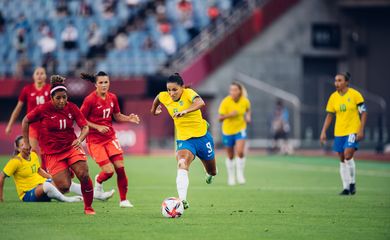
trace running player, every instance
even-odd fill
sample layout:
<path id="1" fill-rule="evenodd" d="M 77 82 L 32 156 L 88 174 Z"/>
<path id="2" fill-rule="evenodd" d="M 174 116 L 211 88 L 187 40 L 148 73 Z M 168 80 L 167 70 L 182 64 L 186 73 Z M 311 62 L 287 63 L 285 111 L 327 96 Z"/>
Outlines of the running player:
<path id="1" fill-rule="evenodd" d="M 182 77 L 177 73 L 168 77 L 167 84 L 167 91 L 160 92 L 152 104 L 151 113 L 158 116 L 162 111 L 160 104 L 163 104 L 173 119 L 176 131 L 176 137 L 177 151 L 176 156 L 178 164 L 178 168 L 176 181 L 178 194 L 183 203 L 185 210 L 190 206 L 187 200 L 187 193 L 189 182 L 188 173 L 190 165 L 196 156 L 201 160 L 206 171 L 206 184 L 212 183 L 214 177 L 217 173 L 214 151 L 214 144 L 212 136 L 208 131 L 208 123 L 203 118 L 200 109 L 206 105 L 201 97 L 193 90 L 185 87 Z"/>
<path id="2" fill-rule="evenodd" d="M 334 137 L 335 135 L 333 150 L 338 153 L 340 160 L 340 173 L 344 190 L 339 195 L 347 195 L 356 193 L 355 179 L 356 173 L 356 169 L 354 159 L 354 154 L 359 145 L 358 142 L 362 140 L 364 136 L 364 130 L 367 119 L 366 107 L 364 103 L 364 99 L 358 91 L 350 87 L 349 84 L 351 77 L 349 73 L 340 73 L 335 76 L 335 84 L 336 90 L 330 97 L 327 104 L 326 111 L 328 112 L 323 126 L 320 138 L 321 143 L 324 144 L 327 139 L 326 132 L 332 121 L 334 116 L 336 116 L 336 121 L 334 131 Z"/>
<path id="3" fill-rule="evenodd" d="M 115 171 L 117 174 L 117 184 L 120 196 L 120 207 L 134 207 L 127 198 L 128 181 L 124 167 L 123 152 L 121 148 L 112 125 L 112 117 L 119 122 L 132 122 L 138 124 L 140 120 L 136 114 L 125 115 L 120 112 L 117 96 L 109 91 L 110 81 L 108 75 L 103 72 L 99 72 L 95 75 L 81 73 L 81 78 L 95 84 L 96 90 L 89 94 L 85 99 L 81 107 L 81 111 L 87 120 L 90 131 L 87 137 L 87 144 L 90 155 L 100 167 L 101 171 L 95 178 L 95 191 L 97 196 L 103 193 L 103 183 L 112 177 Z"/>
<path id="4" fill-rule="evenodd" d="M 50 94 L 49 96 L 50 89 L 50 85 L 46 83 L 46 73 L 45 68 L 39 67 L 34 70 L 33 77 L 34 83 L 28 85 L 23 88 L 18 100 L 17 104 L 11 115 L 10 119 L 7 126 L 5 130 L 6 134 L 10 134 L 14 123 L 19 116 L 22 109 L 25 103 L 27 106 L 27 113 L 31 112 L 33 109 L 39 105 L 41 105 L 50 100 Z M 35 123 L 30 125 L 29 137 L 32 150 L 39 154 L 38 136 L 39 128 L 39 123 Z M 43 169 L 46 169 L 46 165 L 44 159 L 42 158 L 42 163 L 41 165 Z"/>
<path id="5" fill-rule="evenodd" d="M 222 123 L 223 143 L 225 145 L 227 153 L 226 165 L 228 176 L 228 185 L 236 185 L 236 172 L 237 174 L 237 181 L 240 185 L 245 183 L 244 171 L 245 165 L 245 146 L 247 135 L 246 131 L 247 125 L 251 120 L 250 102 L 247 97 L 247 93 L 245 88 L 241 83 L 233 82 L 230 86 L 229 95 L 223 99 L 219 107 L 219 119 Z M 238 158 L 234 158 L 236 154 Z"/>
<path id="6" fill-rule="evenodd" d="M 40 131 L 39 144 L 43 152 L 47 165 L 48 172 L 50 173 L 55 184 L 62 193 L 68 192 L 71 184 L 71 175 L 69 169 L 70 167 L 79 180 L 81 185 L 82 194 L 84 199 L 84 210 L 85 214 L 96 214 L 92 207 L 93 197 L 93 185 L 88 173 L 87 158 L 81 146 L 82 141 L 84 140 L 89 130 L 86 120 L 76 105 L 67 101 L 67 89 L 64 84 L 65 78 L 57 75 L 51 76 L 51 89 L 50 91 L 51 101 L 39 106 L 24 117 L 22 124 L 24 144 L 23 148 L 30 152 L 31 146 L 29 142 L 29 124 L 36 122 L 40 122 Z M 75 121 L 81 130 L 80 136 L 76 137 L 73 126 Z"/>
<path id="7" fill-rule="evenodd" d="M 13 176 L 19 198 L 25 202 L 45 202 L 54 199 L 65 202 L 79 202 L 83 200 L 81 196 L 65 197 L 50 181 L 51 176 L 40 167 L 38 155 L 33 151 L 30 153 L 23 148 L 23 136 L 18 136 L 15 141 L 15 154 L 8 162 L 0 174 L 0 202 L 3 202 L 3 194 L 4 180 L 8 177 Z"/>

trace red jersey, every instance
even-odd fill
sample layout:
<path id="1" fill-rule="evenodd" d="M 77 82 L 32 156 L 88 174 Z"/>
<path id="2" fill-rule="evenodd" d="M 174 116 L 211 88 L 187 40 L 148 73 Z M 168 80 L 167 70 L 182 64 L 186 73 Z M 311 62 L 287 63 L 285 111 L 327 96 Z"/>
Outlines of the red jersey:
<path id="1" fill-rule="evenodd" d="M 18 99 L 20 101 L 26 104 L 27 106 L 27 113 L 31 112 L 34 108 L 47 102 L 50 100 L 50 88 L 51 88 L 49 84 L 45 84 L 42 88 L 41 90 L 37 90 L 35 87 L 34 83 L 30 84 L 29 84 L 23 88 Z"/>
<path id="2" fill-rule="evenodd" d="M 63 109 L 56 109 L 51 101 L 37 107 L 31 112 L 27 114 L 28 123 L 40 122 L 39 143 L 40 147 L 45 154 L 53 154 L 62 153 L 68 151 L 71 147 L 72 142 L 77 138 L 73 126 L 75 121 L 80 128 L 82 128 L 88 124 L 79 109 L 74 103 L 68 102 Z"/>
<path id="3" fill-rule="evenodd" d="M 98 94 L 94 91 L 85 98 L 83 103 L 81 107 L 81 111 L 87 120 L 92 123 L 109 127 L 109 131 L 104 134 L 100 133 L 98 130 L 91 128 L 87 137 L 87 143 L 103 143 L 114 140 L 116 138 L 114 130 L 112 126 L 112 119 L 113 113 L 120 113 L 120 108 L 118 102 L 117 96 L 115 94 L 108 92 L 105 99 L 103 99 L 97 95 Z"/>

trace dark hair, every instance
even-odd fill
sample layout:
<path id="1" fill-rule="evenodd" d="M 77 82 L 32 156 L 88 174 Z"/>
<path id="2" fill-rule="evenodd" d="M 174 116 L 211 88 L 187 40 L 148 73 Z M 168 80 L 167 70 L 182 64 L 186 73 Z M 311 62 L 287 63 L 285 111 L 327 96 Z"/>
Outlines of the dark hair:
<path id="1" fill-rule="evenodd" d="M 18 155 L 20 153 L 17 149 L 19 146 L 19 142 L 22 138 L 23 140 L 23 136 L 20 135 L 16 137 L 14 141 L 14 155 Z"/>
<path id="2" fill-rule="evenodd" d="M 182 78 L 179 73 L 174 73 L 174 74 L 168 77 L 167 82 L 168 83 L 175 83 L 181 86 L 184 86 L 184 82 Z"/>
<path id="3" fill-rule="evenodd" d="M 343 72 L 336 74 L 339 75 L 344 76 L 344 77 L 346 81 L 350 81 L 351 79 L 351 74 L 348 72 Z"/>
<path id="4" fill-rule="evenodd" d="M 94 75 L 86 73 L 81 73 L 80 75 L 81 79 L 94 83 L 96 83 L 97 77 L 102 76 L 108 76 L 108 74 L 102 71 L 99 71 L 98 73 Z"/>
<path id="5" fill-rule="evenodd" d="M 56 92 L 60 91 L 64 91 L 67 92 L 65 84 L 65 80 L 66 78 L 59 75 L 52 75 L 50 79 L 51 85 L 51 89 L 50 93 L 52 98 L 54 96 Z M 60 88 L 53 91 L 54 88 L 58 87 L 61 86 L 65 88 Z"/>

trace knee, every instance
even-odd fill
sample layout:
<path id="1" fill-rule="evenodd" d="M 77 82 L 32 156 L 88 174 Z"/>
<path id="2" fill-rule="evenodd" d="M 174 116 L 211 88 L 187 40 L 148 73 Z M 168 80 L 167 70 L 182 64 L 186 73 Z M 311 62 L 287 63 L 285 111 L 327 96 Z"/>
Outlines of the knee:
<path id="1" fill-rule="evenodd" d="M 84 170 L 80 171 L 76 174 L 78 179 L 79 179 L 80 182 L 87 182 L 89 179 L 89 175 L 88 170 Z"/>
<path id="2" fill-rule="evenodd" d="M 244 156 L 244 152 L 238 152 L 237 155 L 239 158 L 243 158 Z"/>
<path id="3" fill-rule="evenodd" d="M 65 193 L 69 192 L 70 186 L 71 185 L 66 183 L 62 183 L 60 184 L 56 184 L 57 189 L 62 193 L 64 194 Z"/>
<path id="4" fill-rule="evenodd" d="M 353 155 L 351 154 L 345 154 L 345 159 L 347 160 L 351 160 L 353 157 Z"/>
<path id="5" fill-rule="evenodd" d="M 178 162 L 178 167 L 179 169 L 183 169 L 188 170 L 188 165 L 186 160 L 184 159 L 179 159 Z"/>

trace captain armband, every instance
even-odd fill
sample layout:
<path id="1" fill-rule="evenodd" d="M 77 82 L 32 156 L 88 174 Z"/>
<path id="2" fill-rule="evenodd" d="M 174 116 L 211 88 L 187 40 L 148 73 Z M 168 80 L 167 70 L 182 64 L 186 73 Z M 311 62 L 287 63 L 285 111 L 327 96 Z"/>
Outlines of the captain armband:
<path id="1" fill-rule="evenodd" d="M 363 103 L 362 103 L 358 105 L 358 110 L 361 115 L 362 113 L 367 111 L 366 105 Z"/>

